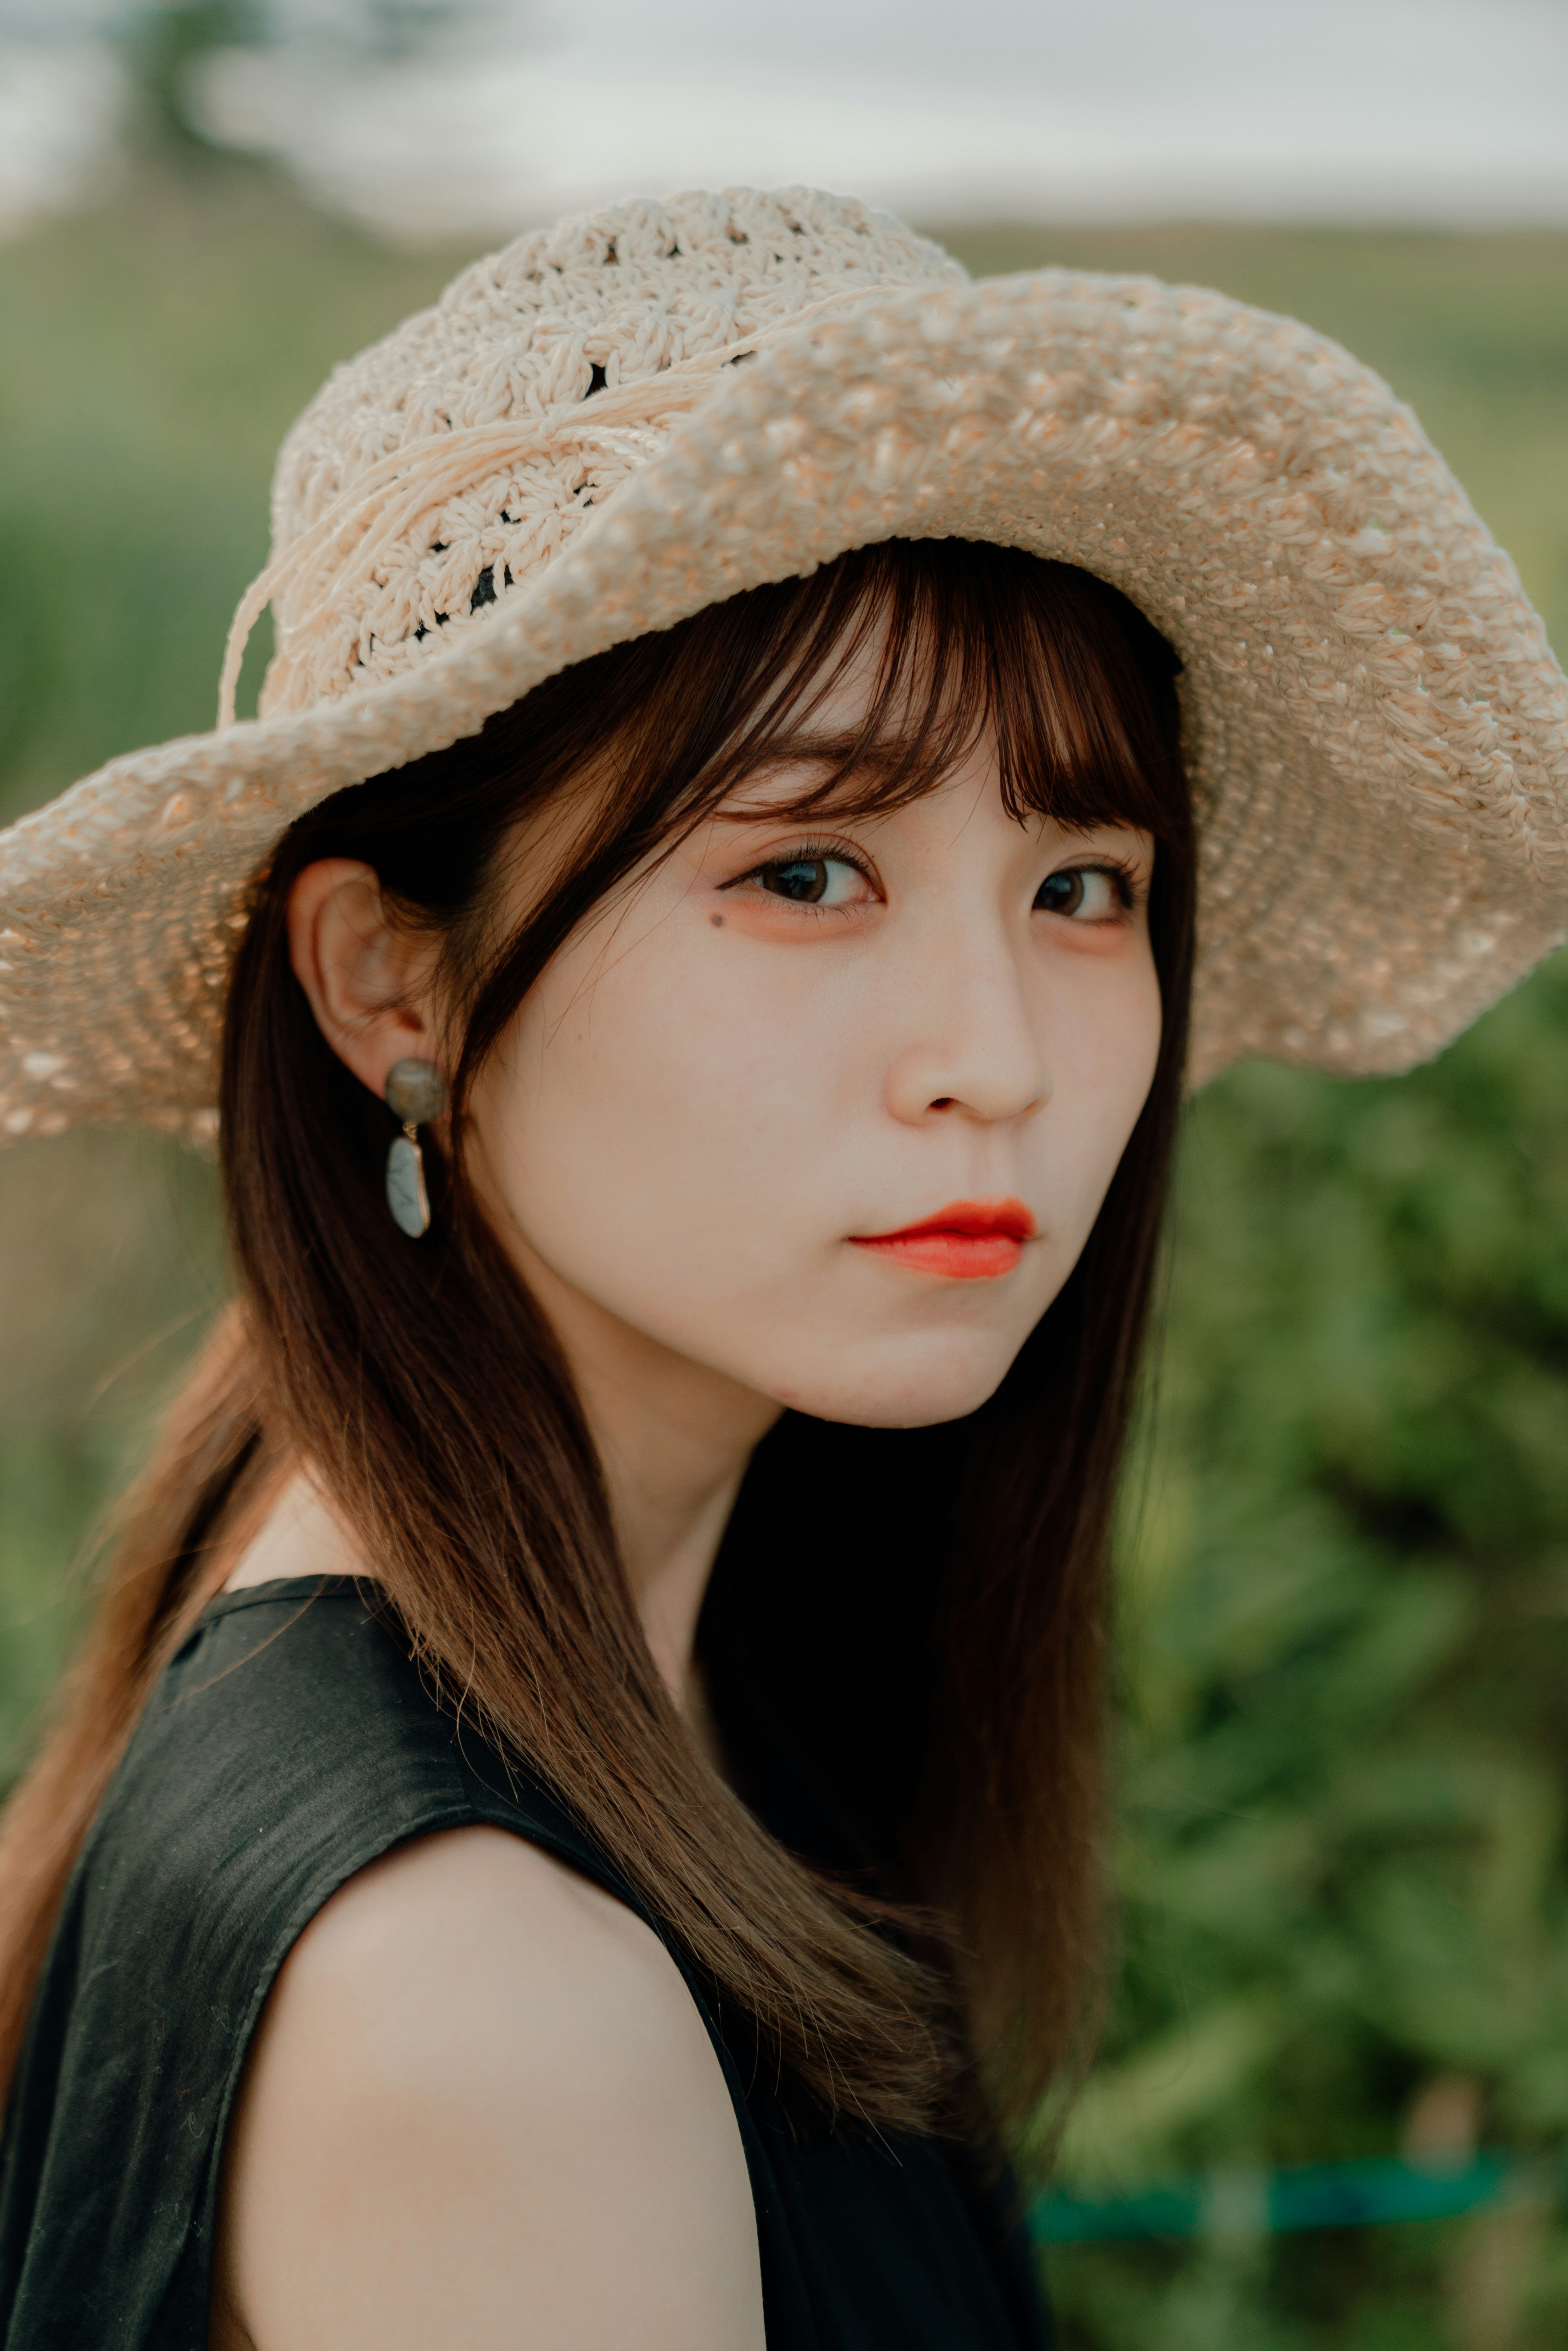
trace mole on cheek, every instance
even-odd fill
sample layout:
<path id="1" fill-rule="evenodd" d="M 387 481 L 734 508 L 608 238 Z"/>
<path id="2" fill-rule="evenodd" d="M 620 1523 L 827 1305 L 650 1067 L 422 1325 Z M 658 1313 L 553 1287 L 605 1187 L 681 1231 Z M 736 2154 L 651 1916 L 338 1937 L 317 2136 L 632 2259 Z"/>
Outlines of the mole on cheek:
<path id="1" fill-rule="evenodd" d="M 724 924 L 724 918 L 722 914 L 715 914 L 710 918 L 713 927 L 722 927 Z"/>

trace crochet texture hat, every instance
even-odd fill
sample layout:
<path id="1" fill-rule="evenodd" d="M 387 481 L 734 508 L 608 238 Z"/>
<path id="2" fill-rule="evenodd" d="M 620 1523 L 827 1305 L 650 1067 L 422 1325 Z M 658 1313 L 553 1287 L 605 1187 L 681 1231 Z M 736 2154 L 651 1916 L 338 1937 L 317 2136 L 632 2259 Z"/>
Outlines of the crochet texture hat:
<path id="1" fill-rule="evenodd" d="M 1181 654 L 1185 742 L 1203 830 L 1194 1081 L 1249 1052 L 1346 1071 L 1396 1071 L 1437 1050 L 1568 930 L 1568 688 L 1517 577 L 1406 408 L 1342 349 L 1297 324 L 1201 290 L 1055 269 L 971 284 L 958 264 L 888 217 L 821 193 L 734 191 L 623 205 L 523 238 L 463 273 L 438 304 L 336 372 L 284 443 L 274 484 L 272 564 L 243 605 L 224 674 L 228 706 L 246 629 L 270 598 L 277 642 L 256 719 L 117 759 L 0 838 L 0 1132 L 9 1137 L 112 1116 L 198 1129 L 211 1120 L 222 996 L 246 883 L 290 820 L 331 792 L 455 741 L 562 667 L 757 584 L 804 573 L 852 547 L 896 536 L 995 540 L 1083 566 L 1131 596 Z"/>

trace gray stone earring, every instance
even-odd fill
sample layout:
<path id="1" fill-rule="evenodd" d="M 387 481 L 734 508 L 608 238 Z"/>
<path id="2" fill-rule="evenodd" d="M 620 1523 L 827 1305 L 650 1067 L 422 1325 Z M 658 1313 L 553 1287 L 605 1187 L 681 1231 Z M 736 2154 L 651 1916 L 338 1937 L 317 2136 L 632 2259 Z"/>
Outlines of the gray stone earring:
<path id="1" fill-rule="evenodd" d="M 435 1063 L 411 1057 L 396 1062 L 387 1075 L 383 1096 L 392 1113 L 403 1123 L 403 1132 L 390 1145 L 385 1178 L 386 1199 L 395 1222 L 405 1235 L 417 1239 L 428 1230 L 431 1220 L 421 1151 L 415 1128 L 440 1116 L 447 1107 L 448 1091 L 444 1078 Z"/>

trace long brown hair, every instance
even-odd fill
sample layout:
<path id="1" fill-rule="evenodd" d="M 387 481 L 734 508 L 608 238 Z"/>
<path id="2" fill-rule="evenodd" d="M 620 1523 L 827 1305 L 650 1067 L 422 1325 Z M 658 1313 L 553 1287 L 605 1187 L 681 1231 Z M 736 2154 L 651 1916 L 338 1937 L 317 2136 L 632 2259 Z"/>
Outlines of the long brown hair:
<path id="1" fill-rule="evenodd" d="M 972 2060 L 999 2116 L 1022 2112 L 1082 2053 L 1100 1959 L 1107 1531 L 1145 1326 L 1178 1102 L 1191 956 L 1192 840 L 1170 649 L 1122 596 L 1085 573 L 1015 550 L 951 541 L 878 545 L 602 654 L 543 685 L 468 740 L 337 796 L 295 824 L 256 885 L 228 994 L 222 1088 L 223 1169 L 240 1295 L 197 1368 L 131 1503 L 96 1625 L 0 1846 L 0 2065 L 10 2065 L 71 1862 L 152 1684 L 214 1586 L 214 1532 L 276 1464 L 307 1457 L 378 1574 L 387 1603 L 443 1697 L 548 1780 L 704 1975 L 731 2027 L 815 2097 L 891 2126 L 930 2121 Z M 465 1176 L 465 1104 L 474 1074 L 553 953 L 607 895 L 714 808 L 747 768 L 809 738 L 820 778 L 808 800 L 866 812 L 930 790 L 988 729 L 1010 811 L 1140 825 L 1158 842 L 1150 916 L 1165 1019 L 1155 1081 L 1081 1261 L 989 1404 L 959 1423 L 906 1433 L 834 1426 L 789 1414 L 757 1452 L 719 1557 L 697 1635 L 716 1714 L 742 1759 L 763 1738 L 798 1792 L 798 1822 L 768 1834 L 699 1755 L 650 1658 L 618 1556 L 596 1455 L 552 1332 L 477 1208 Z M 371 864 L 399 917 L 431 933 L 459 1049 L 433 1231 L 415 1248 L 394 1232 L 380 1194 L 392 1119 L 326 1045 L 288 964 L 286 902 L 301 868 L 329 855 Z M 578 821 L 562 867 L 509 933 L 497 917 L 509 841 L 566 796 Z M 812 719 L 845 663 L 869 651 L 880 665 L 864 723 L 826 746 Z"/>

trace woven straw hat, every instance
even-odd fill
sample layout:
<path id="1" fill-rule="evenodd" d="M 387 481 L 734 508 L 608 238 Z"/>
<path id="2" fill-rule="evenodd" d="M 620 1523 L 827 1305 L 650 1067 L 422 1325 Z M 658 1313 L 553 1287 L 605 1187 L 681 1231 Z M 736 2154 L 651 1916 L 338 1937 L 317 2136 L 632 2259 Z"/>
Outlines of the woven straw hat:
<path id="1" fill-rule="evenodd" d="M 462 274 L 440 303 L 335 373 L 285 441 L 274 483 L 272 564 L 241 609 L 223 687 L 230 698 L 244 632 L 270 598 L 277 637 L 258 718 L 119 758 L 0 837 L 0 1129 L 8 1138 L 116 1116 L 198 1131 L 212 1121 L 219 1009 L 245 883 L 289 821 L 330 792 L 450 743 L 564 666 L 758 583 L 802 574 L 852 547 L 892 537 L 957 537 L 1017 545 L 1090 569 L 1127 593 L 1176 645 L 1203 844 L 1194 1081 L 1251 1052 L 1344 1071 L 1397 1071 L 1437 1050 L 1568 931 L 1568 687 L 1516 575 L 1405 406 L 1343 350 L 1301 326 L 1199 289 L 1051 270 L 972 284 L 956 262 L 888 217 L 822 193 L 732 192 L 628 204 L 522 239 Z"/>

